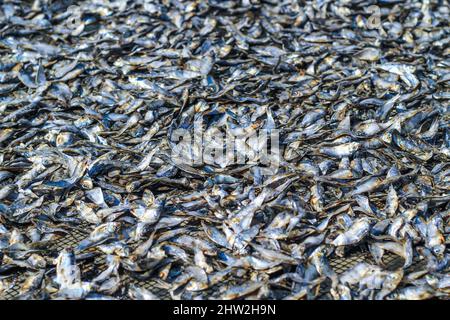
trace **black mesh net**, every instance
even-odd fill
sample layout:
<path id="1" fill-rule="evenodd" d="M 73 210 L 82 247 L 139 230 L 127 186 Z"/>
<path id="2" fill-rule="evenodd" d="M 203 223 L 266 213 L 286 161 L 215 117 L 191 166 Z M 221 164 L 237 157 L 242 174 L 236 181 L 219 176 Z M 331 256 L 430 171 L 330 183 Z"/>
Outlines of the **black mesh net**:
<path id="1" fill-rule="evenodd" d="M 375 263 L 369 252 L 363 247 L 358 247 L 350 252 L 343 258 L 339 257 L 330 257 L 329 262 L 331 267 L 337 274 L 341 274 L 353 267 L 358 263 L 365 262 L 375 264 Z M 93 250 L 86 250 L 92 253 L 92 257 L 79 263 L 83 280 L 91 279 L 107 268 L 104 260 L 104 256 Z M 49 250 L 56 256 L 58 252 L 66 248 L 73 248 L 88 235 L 88 226 L 84 226 L 74 230 L 57 240 Z M 161 287 L 156 279 L 142 280 L 132 278 L 128 273 L 124 273 L 121 278 L 123 284 L 122 289 L 132 284 L 148 289 L 161 299 L 170 299 L 171 297 L 167 289 Z M 27 275 L 25 272 L 18 271 L 14 276 L 13 285 L 5 291 L 4 298 L 8 300 L 16 299 L 20 293 L 20 288 L 24 281 Z M 386 253 L 383 258 L 386 270 L 395 270 L 403 265 L 403 259 L 396 255 L 390 253 Z M 324 281 L 318 289 L 316 299 L 330 299 L 330 281 Z M 408 271 L 413 271 L 418 270 L 424 267 L 424 262 L 420 260 L 415 260 Z M 122 291 L 118 291 L 113 297 L 124 300 L 130 298 Z M 206 291 L 206 296 L 213 297 L 216 291 L 215 286 Z M 49 272 L 55 272 L 54 270 Z"/>

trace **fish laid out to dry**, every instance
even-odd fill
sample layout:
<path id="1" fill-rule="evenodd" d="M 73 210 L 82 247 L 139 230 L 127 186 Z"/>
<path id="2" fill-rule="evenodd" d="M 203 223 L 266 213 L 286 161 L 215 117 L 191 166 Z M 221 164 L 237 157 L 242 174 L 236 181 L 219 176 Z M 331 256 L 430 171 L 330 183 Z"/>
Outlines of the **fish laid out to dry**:
<path id="1" fill-rule="evenodd" d="M 450 8 L 447 0 L 365 0 L 357 1 L 195 0 L 79 1 L 45 0 L 23 1 L 0 1 L 0 299 L 11 298 L 11 289 L 16 287 L 16 299 L 187 299 L 318 299 L 325 296 L 334 299 L 448 299 L 450 295 L 450 125 Z M 218 157 L 216 151 L 202 161 L 180 161 L 173 154 L 198 155 L 202 150 L 218 148 L 223 133 L 238 139 L 236 154 L 243 162 Z M 333 267 L 333 259 L 348 259 L 356 252 L 365 252 L 367 259 L 340 271 Z M 245 140 L 258 129 L 278 133 L 276 141 L 254 144 Z M 178 132 L 184 142 L 199 128 L 207 133 L 201 143 L 177 144 L 173 137 Z M 279 152 L 261 157 L 258 147 L 276 147 Z M 85 236 L 74 244 L 62 241 L 76 232 Z M 387 258 L 394 256 L 401 262 L 392 267 Z M 278 159 L 270 174 L 263 168 Z"/>

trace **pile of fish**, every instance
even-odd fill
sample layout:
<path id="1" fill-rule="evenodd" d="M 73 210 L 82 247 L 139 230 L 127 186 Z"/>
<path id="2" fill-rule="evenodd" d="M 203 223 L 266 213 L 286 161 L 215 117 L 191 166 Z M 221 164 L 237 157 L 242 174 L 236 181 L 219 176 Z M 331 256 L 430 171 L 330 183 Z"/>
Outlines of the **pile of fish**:
<path id="1" fill-rule="evenodd" d="M 316 0 L 312 1 L 268 0 L 161 0 L 25 1 L 7 0 L 0 3 L 0 299 L 14 287 L 20 288 L 16 299 L 159 299 L 157 291 L 166 292 L 171 299 L 319 299 L 324 293 L 331 299 L 448 299 L 450 295 L 449 253 L 450 181 L 450 8 L 447 0 Z M 280 164 L 274 175 L 265 175 L 255 163 L 225 165 L 218 163 L 185 164 L 173 161 L 171 132 L 180 128 L 190 131 L 197 120 L 206 128 L 216 128 L 238 134 L 250 129 L 270 128 L 279 130 Z M 346 259 L 359 250 L 371 257 L 340 274 L 329 264 L 333 258 Z M 86 233 L 85 238 L 74 245 L 61 248 L 58 243 L 75 231 Z M 392 254 L 402 261 L 398 268 L 389 268 L 385 259 Z M 87 272 L 85 267 L 95 259 L 104 266 Z M 139 285 L 152 280 L 155 289 Z"/>

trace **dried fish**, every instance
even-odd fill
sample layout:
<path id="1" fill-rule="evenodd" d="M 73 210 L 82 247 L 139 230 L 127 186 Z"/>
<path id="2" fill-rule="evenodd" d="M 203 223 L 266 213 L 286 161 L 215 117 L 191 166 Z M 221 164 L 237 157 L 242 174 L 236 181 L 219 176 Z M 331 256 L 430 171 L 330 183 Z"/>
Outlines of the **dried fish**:
<path id="1" fill-rule="evenodd" d="M 143 1 L 6 1 L 0 2 L 0 299 L 6 298 L 13 287 L 19 288 L 17 299 L 113 299 L 126 297 L 139 300 L 175 299 L 405 299 L 449 298 L 450 134 L 448 38 L 450 11 L 447 1 L 218 1 Z M 334 266 L 336 259 L 349 259 L 361 251 L 366 259 L 343 272 Z"/>

